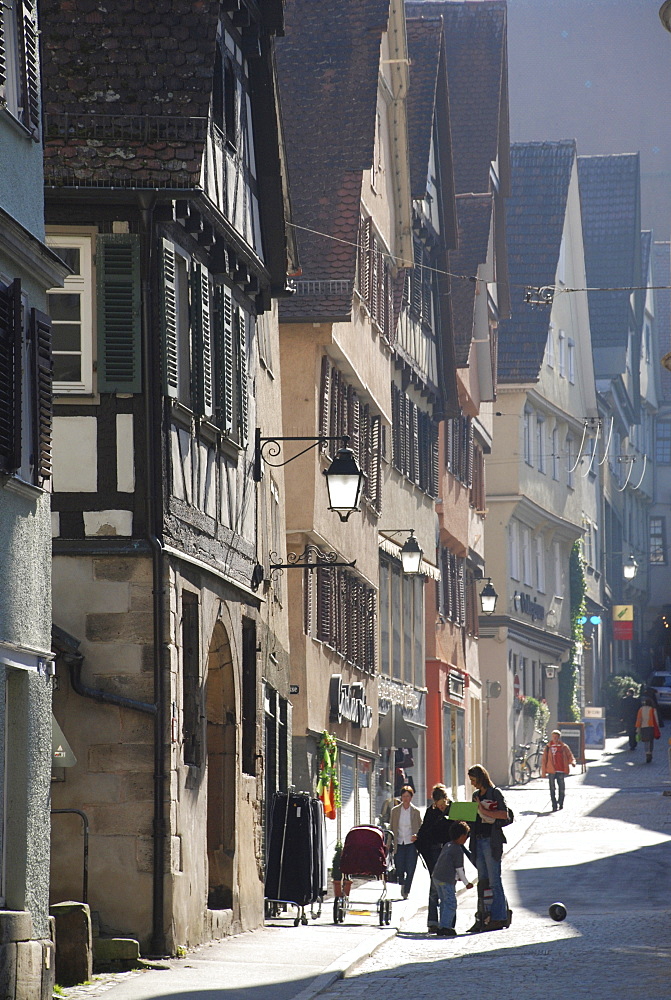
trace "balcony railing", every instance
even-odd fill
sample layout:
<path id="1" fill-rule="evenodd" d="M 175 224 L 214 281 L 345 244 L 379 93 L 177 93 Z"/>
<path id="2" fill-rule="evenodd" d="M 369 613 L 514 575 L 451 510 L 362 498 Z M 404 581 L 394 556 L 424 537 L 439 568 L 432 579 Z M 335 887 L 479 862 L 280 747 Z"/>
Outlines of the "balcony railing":
<path id="1" fill-rule="evenodd" d="M 44 131 L 45 141 L 57 139 L 80 139 L 126 141 L 150 143 L 155 142 L 184 142 L 203 141 L 207 131 L 208 119 L 204 117 L 132 115 L 50 113 L 44 115 Z"/>

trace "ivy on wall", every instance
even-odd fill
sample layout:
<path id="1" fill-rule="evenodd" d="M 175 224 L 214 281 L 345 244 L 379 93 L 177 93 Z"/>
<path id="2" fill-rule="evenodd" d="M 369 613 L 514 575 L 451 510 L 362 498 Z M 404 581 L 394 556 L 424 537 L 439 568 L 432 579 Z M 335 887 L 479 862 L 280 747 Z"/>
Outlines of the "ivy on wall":
<path id="1" fill-rule="evenodd" d="M 569 659 L 563 663 L 559 676 L 558 712 L 560 721 L 579 721 L 578 690 L 578 667 L 576 661 L 576 646 L 584 640 L 584 627 L 582 621 L 586 616 L 586 602 L 585 598 L 586 584 L 583 561 L 578 541 L 572 548 L 569 564 L 569 587 L 571 643 Z"/>

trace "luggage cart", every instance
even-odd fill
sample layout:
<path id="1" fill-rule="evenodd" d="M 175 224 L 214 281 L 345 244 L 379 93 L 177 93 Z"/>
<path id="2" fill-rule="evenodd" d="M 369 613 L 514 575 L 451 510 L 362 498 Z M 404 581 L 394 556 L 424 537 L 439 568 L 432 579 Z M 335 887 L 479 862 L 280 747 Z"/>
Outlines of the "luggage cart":
<path id="1" fill-rule="evenodd" d="M 323 803 L 305 792 L 275 792 L 272 800 L 270 829 L 264 895 L 264 912 L 266 919 L 275 919 L 292 907 L 296 908 L 296 915 L 293 919 L 294 926 L 309 924 L 305 908 L 310 907 L 310 916 L 314 920 L 320 917 L 323 897 L 326 891 L 326 873 Z"/>

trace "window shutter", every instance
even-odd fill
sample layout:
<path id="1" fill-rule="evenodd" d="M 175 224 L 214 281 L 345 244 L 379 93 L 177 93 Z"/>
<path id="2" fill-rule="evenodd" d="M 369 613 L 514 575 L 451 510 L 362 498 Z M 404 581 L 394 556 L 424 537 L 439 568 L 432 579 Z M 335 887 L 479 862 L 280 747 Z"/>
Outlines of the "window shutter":
<path id="1" fill-rule="evenodd" d="M 321 362 L 320 395 L 320 423 L 319 432 L 320 436 L 328 437 L 330 433 L 329 420 L 330 398 L 331 368 L 330 362 L 328 356 L 324 355 Z M 322 447 L 323 451 L 330 453 L 329 443 L 325 443 Z"/>
<path id="2" fill-rule="evenodd" d="M 370 425 L 371 457 L 370 461 L 369 482 L 369 488 L 370 500 L 376 513 L 381 513 L 382 487 L 381 462 L 381 417 L 377 415 L 371 418 Z"/>
<path id="3" fill-rule="evenodd" d="M 360 226 L 359 263 L 359 290 L 362 298 L 370 307 L 371 283 L 371 250 L 370 246 L 371 238 L 371 220 L 369 216 L 365 219 L 361 219 Z"/>
<path id="4" fill-rule="evenodd" d="M 349 385 L 348 390 L 348 424 L 349 446 L 353 452 L 358 462 L 360 462 L 360 406 L 357 394 L 353 387 Z"/>
<path id="5" fill-rule="evenodd" d="M 177 332 L 176 278 L 175 255 L 173 245 L 166 240 L 162 240 L 161 254 L 160 292 L 162 315 L 163 349 L 162 353 L 163 363 L 163 390 L 165 395 L 177 399 L 179 387 L 179 370 Z"/>
<path id="6" fill-rule="evenodd" d="M 247 442 L 249 401 L 248 396 L 248 374 L 246 340 L 246 316 L 243 309 L 237 308 L 237 364 L 236 369 L 237 375 L 238 411 L 238 438 L 240 443 Z"/>
<path id="7" fill-rule="evenodd" d="M 313 620 L 313 571 L 306 568 L 303 574 L 303 590 L 304 612 L 304 631 L 306 636 L 312 636 L 314 627 Z"/>
<path id="8" fill-rule="evenodd" d="M 33 401 L 34 409 L 33 423 L 34 431 L 33 461 L 36 479 L 42 481 L 50 478 L 52 473 L 51 452 L 53 402 L 52 387 L 53 381 L 52 330 L 50 317 L 36 309 L 31 310 L 31 335 L 33 343 L 34 385 Z"/>
<path id="9" fill-rule="evenodd" d="M 35 4 L 30 0 L 24 0 L 21 4 L 21 15 L 18 19 L 18 26 L 20 34 L 19 42 L 22 53 L 22 82 L 24 117 L 23 124 L 32 131 L 38 132 L 40 125 L 40 104 L 39 99 L 40 89 L 38 53 L 38 42 Z"/>
<path id="10" fill-rule="evenodd" d="M 4 20 L 2 16 L 0 16 L 0 98 L 6 97 L 5 90 L 7 76 L 6 61 L 6 46 L 4 32 Z"/>
<path id="11" fill-rule="evenodd" d="M 411 404 L 411 444 L 412 456 L 411 473 L 410 477 L 416 484 L 420 485 L 419 432 L 419 428 L 418 424 L 419 414 L 418 408 L 415 404 Z"/>
<path id="12" fill-rule="evenodd" d="M 430 440 L 431 444 L 430 448 L 431 452 L 430 458 L 431 462 L 430 482 L 427 491 L 430 496 L 434 498 L 439 495 L 439 481 L 440 477 L 439 460 L 439 432 L 437 424 L 429 417 L 429 422 Z"/>
<path id="13" fill-rule="evenodd" d="M 98 356 L 98 387 L 100 392 L 136 393 L 141 391 L 140 246 L 138 237 L 133 235 L 106 235 L 98 237 L 96 258 L 97 286 Z"/>
<path id="14" fill-rule="evenodd" d="M 210 418 L 213 413 L 213 391 L 212 346 L 209 285 L 209 272 L 199 263 L 195 261 L 191 273 L 191 305 L 192 341 L 192 368 L 193 376 L 192 395 L 196 412 Z"/>
<path id="15" fill-rule="evenodd" d="M 6 473 L 14 473 L 21 465 L 21 395 L 22 375 L 21 358 L 22 354 L 21 295 L 21 284 L 19 279 L 15 279 L 9 287 L 0 285 L 0 470 Z"/>
<path id="16" fill-rule="evenodd" d="M 397 470 L 400 466 L 400 439 L 399 435 L 400 423 L 400 406 L 399 391 L 396 385 L 392 382 L 391 389 L 392 443 L 392 463 Z"/>
<path id="17" fill-rule="evenodd" d="M 333 569 L 324 567 L 320 567 L 316 570 L 317 576 L 317 639 L 328 644 L 330 638 L 330 623 L 331 601 L 332 579 Z"/>
<path id="18" fill-rule="evenodd" d="M 233 316 L 233 304 L 230 290 L 226 287 L 219 285 L 216 290 L 218 337 L 216 342 L 217 348 L 216 370 L 217 374 L 217 420 L 222 431 L 230 436 L 233 432 L 235 371 L 234 364 Z"/>

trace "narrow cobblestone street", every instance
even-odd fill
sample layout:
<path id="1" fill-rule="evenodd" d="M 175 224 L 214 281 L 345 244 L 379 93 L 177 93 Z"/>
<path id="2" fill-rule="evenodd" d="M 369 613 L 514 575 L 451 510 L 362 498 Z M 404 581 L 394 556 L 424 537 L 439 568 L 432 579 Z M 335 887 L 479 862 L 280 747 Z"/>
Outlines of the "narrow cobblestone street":
<path id="1" fill-rule="evenodd" d="M 410 996 L 422 1000 L 448 991 L 493 993 L 504 1000 L 563 1000 L 576 997 L 592 1000 L 629 1000 L 634 996 L 668 997 L 671 978 L 671 785 L 667 741 L 671 728 L 666 724 L 652 764 L 646 766 L 641 750 L 628 751 L 625 738 L 609 739 L 604 753 L 591 752 L 585 774 L 575 773 L 567 780 L 565 808 L 552 814 L 546 781 L 540 779 L 505 791 L 517 817 L 508 831 L 509 848 L 504 858 L 504 882 L 514 917 L 510 929 L 477 936 L 464 934 L 473 921 L 476 890 L 460 892 L 456 939 L 438 939 L 426 936 L 426 872 L 419 868 L 408 903 L 394 902 L 393 921 L 400 928 L 395 938 L 375 924 L 374 905 L 370 916 L 349 913 L 342 928 L 332 926 L 328 901 L 319 920 L 305 927 L 286 926 L 286 921 L 199 949 L 161 971 L 143 971 L 101 978 L 58 994 L 66 1000 L 83 1000 L 105 994 L 106 1000 L 218 1000 L 260 1000 L 264 997 L 311 997 L 318 993 L 326 1000 L 405 1000 Z M 548 906 L 559 899 L 568 907 L 567 919 L 559 924 L 549 918 Z M 362 901 L 379 896 L 379 889 L 360 887 L 354 896 Z M 347 977 L 329 985 L 328 976 L 339 964 Z"/>

